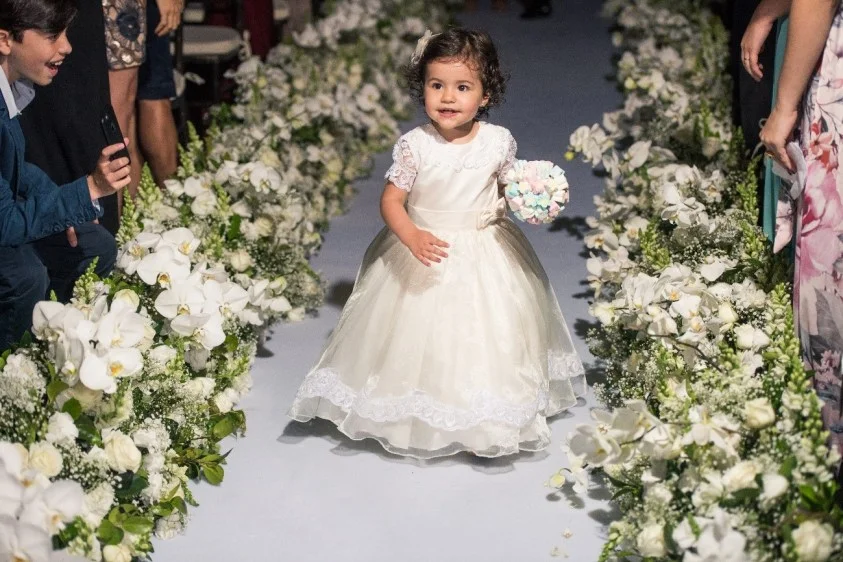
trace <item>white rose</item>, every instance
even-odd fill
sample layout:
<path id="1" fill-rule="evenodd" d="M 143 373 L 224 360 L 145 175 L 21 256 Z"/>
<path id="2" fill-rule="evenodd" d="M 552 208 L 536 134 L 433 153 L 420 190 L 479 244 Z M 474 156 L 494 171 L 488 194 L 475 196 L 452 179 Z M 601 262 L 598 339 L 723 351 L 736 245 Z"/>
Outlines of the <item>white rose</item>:
<path id="1" fill-rule="evenodd" d="M 736 337 L 736 344 L 741 349 L 759 349 L 765 347 L 770 344 L 769 337 L 761 330 L 757 329 L 751 325 L 747 324 L 739 325 L 734 330 Z"/>
<path id="2" fill-rule="evenodd" d="M 636 541 L 639 553 L 645 557 L 660 557 L 665 555 L 667 551 L 665 546 L 664 531 L 663 525 L 656 523 L 646 525 L 638 535 Z"/>
<path id="3" fill-rule="evenodd" d="M 142 457 L 141 453 L 130 437 L 117 430 L 105 430 L 103 437 L 104 449 L 110 467 L 118 473 L 122 473 L 127 471 L 136 472 L 139 468 L 141 463 Z"/>
<path id="4" fill-rule="evenodd" d="M 49 421 L 47 433 L 45 437 L 48 442 L 53 443 L 74 443 L 79 434 L 78 429 L 75 425 L 73 419 L 69 414 L 62 412 L 56 412 L 51 417 Z"/>
<path id="5" fill-rule="evenodd" d="M 177 351 L 173 348 L 167 345 L 158 345 L 150 351 L 148 356 L 151 361 L 163 366 L 168 364 L 173 359 L 177 356 Z"/>
<path id="6" fill-rule="evenodd" d="M 197 196 L 191 204 L 191 210 L 194 215 L 201 217 L 211 215 L 215 210 L 217 206 L 217 200 L 215 194 L 209 191 L 203 191 Z"/>
<path id="7" fill-rule="evenodd" d="M 114 296 L 113 301 L 124 301 L 131 305 L 133 311 L 137 310 L 140 303 L 139 297 L 135 291 L 130 289 L 124 289 L 117 292 Z"/>
<path id="8" fill-rule="evenodd" d="M 227 413 L 232 409 L 234 405 L 233 401 L 229 398 L 228 393 L 222 392 L 213 397 L 212 402 L 216 407 L 220 413 Z"/>
<path id="9" fill-rule="evenodd" d="M 723 483 L 726 489 L 730 492 L 734 492 L 743 489 L 756 487 L 755 478 L 759 472 L 757 464 L 753 461 L 741 461 L 725 472 L 723 476 Z"/>
<path id="10" fill-rule="evenodd" d="M 199 378 L 192 379 L 183 384 L 183 391 L 189 396 L 197 400 L 205 400 L 210 396 L 213 391 L 215 386 L 215 382 L 213 379 L 205 377 L 197 377 Z"/>
<path id="11" fill-rule="evenodd" d="M 231 211 L 237 215 L 243 218 L 248 218 L 252 216 L 252 212 L 247 202 L 241 200 L 231 205 Z"/>
<path id="12" fill-rule="evenodd" d="M 761 500 L 773 500 L 784 494 L 788 489 L 790 484 L 787 478 L 778 474 L 772 473 L 762 475 L 763 491 L 761 495 Z"/>
<path id="13" fill-rule="evenodd" d="M 737 314 L 731 304 L 727 303 L 721 303 L 718 309 L 717 315 L 720 320 L 725 324 L 734 324 L 738 319 Z"/>
<path id="14" fill-rule="evenodd" d="M 48 478 L 52 478 L 58 475 L 62 470 L 63 466 L 63 462 L 61 454 L 51 443 L 45 442 L 40 442 L 31 445 L 29 449 L 28 466 L 36 470 Z"/>
<path id="15" fill-rule="evenodd" d="M 164 180 L 164 183 L 166 190 L 175 196 L 179 196 L 184 193 L 184 188 L 181 182 L 177 180 L 172 179 Z"/>
<path id="16" fill-rule="evenodd" d="M 302 307 L 296 307 L 289 311 L 287 315 L 287 319 L 292 322 L 297 322 L 303 320 L 305 316 L 305 309 Z"/>
<path id="17" fill-rule="evenodd" d="M 240 272 L 246 271 L 252 264 L 252 258 L 246 250 L 241 249 L 229 254 L 230 263 L 234 270 Z"/>
<path id="18" fill-rule="evenodd" d="M 132 562 L 132 553 L 128 546 L 124 544 L 119 544 L 117 545 L 106 545 L 103 549 L 102 554 L 105 562 Z"/>
<path id="19" fill-rule="evenodd" d="M 256 219 L 254 223 L 258 233 L 260 236 L 265 237 L 269 236 L 273 233 L 274 226 L 273 222 L 269 218 L 261 216 Z"/>
<path id="20" fill-rule="evenodd" d="M 834 532 L 830 525 L 813 520 L 805 520 L 792 534 L 796 553 L 800 562 L 823 562 L 829 559 L 831 555 Z"/>
<path id="21" fill-rule="evenodd" d="M 745 405 L 744 412 L 746 425 L 750 428 L 755 429 L 761 429 L 771 425 L 776 421 L 776 416 L 771 404 L 767 398 L 762 397 L 748 401 Z"/>
<path id="22" fill-rule="evenodd" d="M 669 488 L 663 484 L 655 484 L 646 490 L 645 496 L 647 500 L 652 500 L 667 505 L 672 501 L 673 495 Z"/>

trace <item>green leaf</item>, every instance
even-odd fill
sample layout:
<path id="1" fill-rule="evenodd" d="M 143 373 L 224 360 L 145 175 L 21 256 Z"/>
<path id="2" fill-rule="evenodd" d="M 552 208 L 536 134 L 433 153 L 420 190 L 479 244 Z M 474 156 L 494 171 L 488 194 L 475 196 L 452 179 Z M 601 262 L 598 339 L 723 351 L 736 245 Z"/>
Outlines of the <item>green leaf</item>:
<path id="1" fill-rule="evenodd" d="M 230 353 L 236 351 L 240 343 L 237 337 L 233 335 L 228 335 L 225 340 L 224 344 L 226 349 Z"/>
<path id="2" fill-rule="evenodd" d="M 187 514 L 187 505 L 184 499 L 179 496 L 174 496 L 170 501 L 174 508 L 178 510 L 181 514 Z"/>
<path id="3" fill-rule="evenodd" d="M 137 535 L 144 535 L 152 531 L 153 527 L 153 520 L 140 516 L 130 516 L 125 518 L 122 524 L 122 528 L 128 532 Z"/>
<path id="4" fill-rule="evenodd" d="M 123 530 L 116 526 L 108 519 L 104 519 L 97 530 L 97 538 L 105 545 L 116 545 L 120 543 L 124 536 Z"/>
<path id="5" fill-rule="evenodd" d="M 82 413 L 82 408 L 80 404 L 76 398 L 70 398 L 63 406 L 61 411 L 70 415 L 75 422 L 79 418 Z"/>
<path id="6" fill-rule="evenodd" d="M 70 387 L 64 382 L 60 380 L 56 380 L 47 385 L 47 395 L 50 402 L 54 402 L 59 394 Z"/>
<path id="7" fill-rule="evenodd" d="M 790 456 L 783 462 L 781 467 L 779 471 L 779 474 L 789 479 L 792 477 L 792 473 L 795 468 L 797 464 L 797 460 L 795 456 Z"/>
<path id="8" fill-rule="evenodd" d="M 117 490 L 116 488 L 115 494 L 119 499 L 131 500 L 135 498 L 141 491 L 147 487 L 148 481 L 143 476 L 129 472 L 127 472 L 120 475 L 121 483 Z"/>
<path id="9" fill-rule="evenodd" d="M 222 466 L 214 464 L 207 465 L 202 465 L 202 473 L 206 480 L 211 484 L 215 485 L 219 485 L 223 481 L 224 475 L 224 470 Z"/>
<path id="10" fill-rule="evenodd" d="M 227 240 L 234 240 L 240 237 L 240 227 L 242 219 L 239 215 L 233 215 L 230 221 L 226 236 Z"/>
<path id="11" fill-rule="evenodd" d="M 213 437 L 218 441 L 231 434 L 236 430 L 236 424 L 232 417 L 226 415 L 213 426 L 212 433 Z"/>
<path id="12" fill-rule="evenodd" d="M 812 507 L 819 507 L 822 502 L 816 492 L 811 485 L 806 484 L 799 487 L 800 494 L 805 501 Z"/>
<path id="13" fill-rule="evenodd" d="M 84 414 L 80 414 L 75 420 L 75 424 L 79 430 L 79 438 L 83 441 L 93 445 L 102 445 L 102 440 L 99 432 L 90 417 Z"/>

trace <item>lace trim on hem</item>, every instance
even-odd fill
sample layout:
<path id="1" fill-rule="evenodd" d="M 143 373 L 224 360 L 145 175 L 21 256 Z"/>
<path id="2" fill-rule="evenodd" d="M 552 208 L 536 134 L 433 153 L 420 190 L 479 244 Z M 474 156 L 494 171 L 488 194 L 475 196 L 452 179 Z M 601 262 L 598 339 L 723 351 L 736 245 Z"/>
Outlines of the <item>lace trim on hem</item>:
<path id="1" fill-rule="evenodd" d="M 470 410 L 457 409 L 443 404 L 424 392 L 418 391 L 402 396 L 370 397 L 371 386 L 377 383 L 377 378 L 370 379 L 370 384 L 359 393 L 343 382 L 337 372 L 329 368 L 323 368 L 310 373 L 300 387 L 291 409 L 293 412 L 300 402 L 314 398 L 325 399 L 345 411 L 378 423 L 391 422 L 412 417 L 420 420 L 435 428 L 452 431 L 469 429 L 488 422 L 500 423 L 521 429 L 532 422 L 540 413 L 545 412 L 550 404 L 549 395 L 546 390 L 540 389 L 535 401 L 524 405 L 514 404 L 487 391 L 478 392 L 471 400 Z M 577 354 L 549 354 L 548 361 L 551 382 L 558 382 L 580 374 L 584 371 Z"/>
<path id="2" fill-rule="evenodd" d="M 354 441 L 362 441 L 366 439 L 373 439 L 385 450 L 391 454 L 423 461 L 454 455 L 460 453 L 468 453 L 478 457 L 493 458 L 517 454 L 524 452 L 537 452 L 546 449 L 550 444 L 550 440 L 540 438 L 530 441 L 522 441 L 517 437 L 486 449 L 477 449 L 461 442 L 455 442 L 441 448 L 433 450 L 428 450 L 415 447 L 405 448 L 395 446 L 388 440 L 380 436 L 361 431 L 355 432 L 349 432 L 343 426 L 347 416 L 342 418 L 320 413 L 319 415 L 302 417 L 292 416 L 296 421 L 305 422 L 317 417 L 335 424 L 340 432 L 348 438 Z"/>

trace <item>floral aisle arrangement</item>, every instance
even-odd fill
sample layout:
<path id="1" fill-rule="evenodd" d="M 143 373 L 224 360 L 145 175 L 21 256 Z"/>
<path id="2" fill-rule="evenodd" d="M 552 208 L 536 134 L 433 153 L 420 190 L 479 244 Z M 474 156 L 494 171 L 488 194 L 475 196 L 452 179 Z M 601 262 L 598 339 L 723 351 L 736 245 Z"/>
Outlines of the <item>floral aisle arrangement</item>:
<path id="1" fill-rule="evenodd" d="M 194 501 L 189 484 L 200 478 L 216 485 L 223 480 L 225 459 L 220 440 L 246 431 L 245 416 L 236 405 L 251 386 L 250 370 L 261 332 L 273 322 L 298 320 L 321 303 L 323 286 L 307 260 L 319 247 L 330 217 L 341 211 L 352 180 L 367 171 L 371 156 L 398 135 L 396 121 L 409 107 L 397 83 L 396 61 L 408 59 L 416 39 L 427 27 L 441 28 L 448 19 L 447 2 L 346 0 L 330 3 L 331 14 L 275 50 L 267 63 L 247 59 L 234 75 L 239 87 L 238 103 L 218 110 L 217 123 L 203 139 L 192 132 L 177 174 L 160 191 L 146 173 L 135 201 L 127 200 L 120 232 L 117 269 L 107 280 L 88 273 L 77 282 L 71 303 L 40 302 L 34 311 L 32 335 L 0 356 L 0 559 L 40 561 L 72 558 L 113 561 L 145 560 L 152 551 L 152 536 L 170 537 L 182 530 Z"/>
<path id="2" fill-rule="evenodd" d="M 552 485 L 587 489 L 592 470 L 604 473 L 623 516 L 612 525 L 600 560 L 753 561 L 795 560 L 816 562 L 839 558 L 843 552 L 842 513 L 835 501 L 838 452 L 829 450 L 820 417 L 820 402 L 803 367 L 794 330 L 787 267 L 771 254 L 771 246 L 757 226 L 755 163 L 746 160 L 739 132 L 731 131 L 726 35 L 720 23 L 704 4 L 693 0 L 611 1 L 604 6 L 620 27 L 613 38 L 623 53 L 618 62 L 618 78 L 626 97 L 624 108 L 604 115 L 603 123 L 578 129 L 571 137 L 571 158 L 576 154 L 606 171 L 606 191 L 595 199 L 598 216 L 590 218 L 586 243 L 593 255 L 586 263 L 594 296 L 590 311 L 600 325 L 590 333 L 590 348 L 606 367 L 606 383 L 597 387 L 597 395 L 609 409 L 593 411 L 594 424 L 579 426 L 568 438 L 569 465 L 553 477 Z"/>

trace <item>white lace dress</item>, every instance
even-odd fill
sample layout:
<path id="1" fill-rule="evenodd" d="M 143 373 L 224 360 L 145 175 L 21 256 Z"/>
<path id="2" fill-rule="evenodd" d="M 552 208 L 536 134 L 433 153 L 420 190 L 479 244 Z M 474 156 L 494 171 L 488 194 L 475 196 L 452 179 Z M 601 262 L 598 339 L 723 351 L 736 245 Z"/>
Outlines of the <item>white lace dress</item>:
<path id="1" fill-rule="evenodd" d="M 583 371 L 549 281 L 530 244 L 506 213 L 503 199 L 499 199 L 497 180 L 515 160 L 516 143 L 507 129 L 482 122 L 476 136 L 467 144 L 449 144 L 430 124 L 414 129 L 400 138 L 394 149 L 394 163 L 385 177 L 408 192 L 407 212 L 416 225 L 449 242 L 448 257 L 428 268 L 421 264 L 388 228 L 383 229 L 367 249 L 351 295 L 321 358 L 302 384 L 288 415 L 301 422 L 317 417 L 330 420 L 351 439 L 374 438 L 391 453 L 426 459 L 466 451 L 482 456 L 497 456 L 543 449 L 551 442 L 546 418 L 574 405 L 586 389 Z"/>

